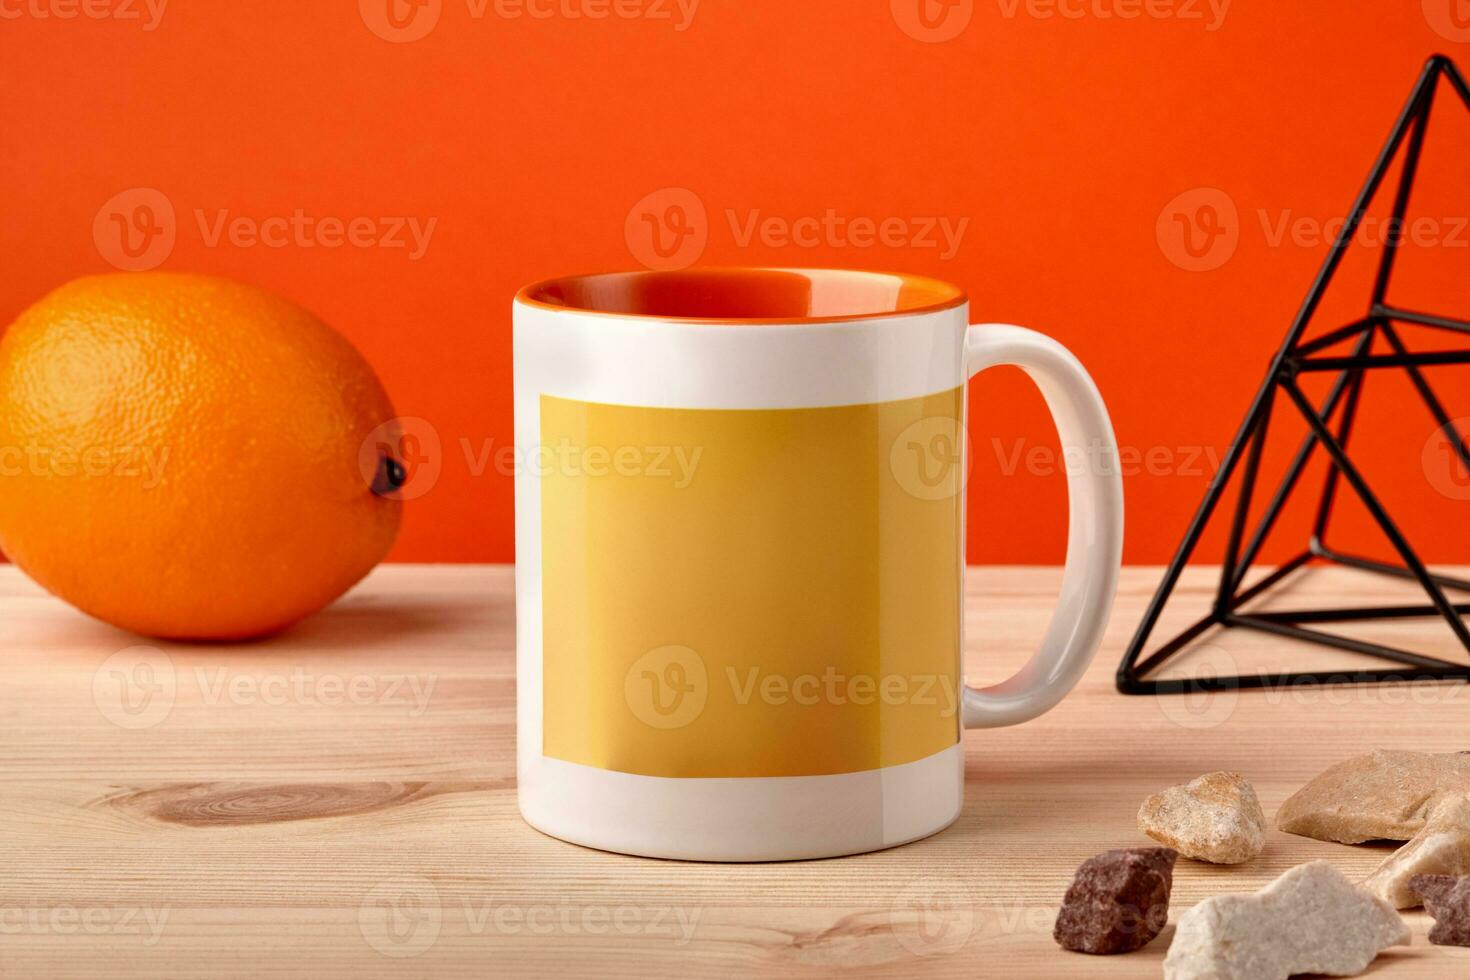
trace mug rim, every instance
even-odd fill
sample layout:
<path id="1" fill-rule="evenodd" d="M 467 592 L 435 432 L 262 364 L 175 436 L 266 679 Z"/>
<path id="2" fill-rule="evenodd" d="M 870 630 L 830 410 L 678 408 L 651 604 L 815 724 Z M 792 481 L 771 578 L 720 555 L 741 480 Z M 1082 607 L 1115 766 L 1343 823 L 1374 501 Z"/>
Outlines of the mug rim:
<path id="1" fill-rule="evenodd" d="M 629 270 L 565 275 L 543 279 L 522 287 L 514 297 L 517 304 L 549 312 L 622 319 L 718 325 L 790 325 L 797 326 L 891 319 L 933 314 L 964 306 L 970 300 L 964 289 L 945 280 L 912 273 L 819 267 L 749 266 L 700 266 L 676 270 Z M 567 298 L 597 286 L 603 291 L 622 290 L 635 297 L 637 287 L 722 282 L 727 285 L 739 283 L 768 291 L 778 279 L 792 285 L 789 276 L 807 280 L 808 286 L 822 282 L 830 286 L 844 282 L 888 289 L 893 295 L 892 309 L 863 309 L 827 313 L 719 314 L 713 315 L 632 308 L 608 308 L 610 304 L 582 302 Z"/>

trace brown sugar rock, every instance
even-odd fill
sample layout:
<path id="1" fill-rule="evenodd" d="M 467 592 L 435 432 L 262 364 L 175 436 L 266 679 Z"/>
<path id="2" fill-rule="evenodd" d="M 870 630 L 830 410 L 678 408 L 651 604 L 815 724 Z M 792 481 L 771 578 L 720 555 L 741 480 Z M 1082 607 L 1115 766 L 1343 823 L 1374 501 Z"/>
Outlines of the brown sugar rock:
<path id="1" fill-rule="evenodd" d="M 1431 943 L 1439 945 L 1470 946 L 1470 876 L 1421 875 L 1411 879 L 1410 885 L 1422 898 L 1426 910 L 1436 921 L 1428 937 Z"/>
<path id="2" fill-rule="evenodd" d="M 1422 831 L 1387 859 L 1364 883 L 1364 887 L 1399 909 L 1416 907 L 1421 904 L 1420 896 L 1413 890 L 1411 882 L 1414 877 L 1424 875 L 1457 876 L 1470 874 L 1470 797 L 1455 795 L 1439 797 Z"/>
<path id="3" fill-rule="evenodd" d="M 1219 864 L 1239 864 L 1250 860 L 1263 851 L 1265 843 L 1265 817 L 1254 789 L 1240 773 L 1215 772 L 1201 776 L 1186 784 L 1172 787 L 1145 800 L 1137 816 L 1138 827 L 1143 833 L 1191 858 Z"/>
<path id="4" fill-rule="evenodd" d="M 1341 762 L 1317 776 L 1282 804 L 1275 819 L 1280 830 L 1301 836 L 1350 844 L 1379 839 L 1409 840 L 1423 830 L 1433 803 L 1442 795 L 1470 793 L 1470 753 L 1435 754 L 1407 751 L 1381 750 Z"/>
<path id="5" fill-rule="evenodd" d="M 1079 868 L 1067 891 L 1054 928 L 1054 938 L 1064 949 L 1091 954 L 1116 954 L 1139 949 L 1154 939 L 1166 924 L 1176 852 L 1168 848 L 1113 849 L 1088 859 Z"/>

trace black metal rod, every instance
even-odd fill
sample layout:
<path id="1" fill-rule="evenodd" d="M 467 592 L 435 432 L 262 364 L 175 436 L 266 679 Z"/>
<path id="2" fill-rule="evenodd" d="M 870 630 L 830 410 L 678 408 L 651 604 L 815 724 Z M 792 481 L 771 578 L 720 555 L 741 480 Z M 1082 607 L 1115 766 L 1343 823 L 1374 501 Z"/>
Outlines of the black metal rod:
<path id="1" fill-rule="evenodd" d="M 1372 643 L 1248 615 L 1232 614 L 1229 620 L 1230 625 L 1241 626 L 1276 635 L 1334 647 L 1347 651 L 1429 669 L 1450 670 L 1465 670 L 1470 674 L 1470 668 L 1437 658 L 1425 656 Z"/>
<path id="2" fill-rule="evenodd" d="M 1248 521 L 1261 461 L 1268 434 L 1275 389 L 1274 385 L 1268 389 L 1265 403 L 1260 413 L 1243 474 L 1234 517 L 1231 524 L 1225 555 L 1220 571 L 1220 579 L 1214 608 L 1217 617 L 1230 609 L 1236 576 L 1236 569 L 1245 528 Z M 1239 570 L 1242 577 L 1249 566 L 1245 566 Z"/>
<path id="3" fill-rule="evenodd" d="M 1357 357 L 1323 357 L 1304 359 L 1295 363 L 1296 370 L 1304 373 L 1356 369 L 1362 370 L 1393 367 L 1451 365 L 1470 363 L 1470 351 L 1437 351 L 1402 354 L 1386 354 Z"/>
<path id="4" fill-rule="evenodd" d="M 1324 540 L 1330 520 L 1338 486 L 1340 473 L 1336 466 L 1329 466 L 1323 482 L 1323 489 L 1313 527 L 1312 540 Z M 1362 370 L 1351 371 L 1347 397 L 1339 424 L 1338 442 L 1345 449 L 1349 443 L 1363 389 L 1365 374 Z M 1371 354 L 1371 348 L 1377 327 L 1374 331 L 1364 335 L 1368 343 L 1357 354 L 1364 356 Z"/>
<path id="5" fill-rule="evenodd" d="M 1470 333 L 1470 321 L 1466 321 L 1392 307 L 1384 305 L 1374 307 L 1373 315 L 1379 318 L 1431 327 L 1464 333 Z"/>
<path id="6" fill-rule="evenodd" d="M 1351 684 L 1377 684 L 1397 682 L 1470 682 L 1470 667 L 1457 667 L 1448 670 L 1417 668 L 1345 671 L 1282 672 L 1232 677 L 1209 677 L 1136 681 L 1122 693 L 1133 695 L 1172 695 L 1247 690 L 1280 690 Z"/>
<path id="7" fill-rule="evenodd" d="M 1448 601 L 1424 565 L 1360 473 L 1319 417 L 1294 380 L 1284 378 L 1282 385 L 1337 465 L 1369 511 L 1430 597 L 1466 649 L 1470 651 L 1470 631 Z"/>
<path id="8" fill-rule="evenodd" d="M 1239 461 L 1246 439 L 1253 428 L 1270 390 L 1280 359 L 1280 354 L 1273 362 L 1273 370 L 1257 393 L 1240 430 L 1236 435 L 1191 522 L 1181 543 L 1149 603 L 1120 664 L 1116 677 L 1120 691 L 1133 680 L 1134 667 L 1163 609 L 1212 515 Z"/>
<path id="9" fill-rule="evenodd" d="M 1256 618 L 1271 621 L 1297 624 L 1319 622 L 1341 622 L 1438 616 L 1438 610 L 1430 605 L 1406 605 L 1401 606 L 1359 607 L 1354 608 L 1258 611 L 1249 614 Z M 1470 613 L 1470 603 L 1454 605 L 1455 610 L 1462 614 Z"/>
<path id="10" fill-rule="evenodd" d="M 1276 493 L 1266 509 L 1242 559 L 1242 567 L 1249 568 L 1254 562 L 1266 539 L 1274 528 L 1279 516 L 1315 451 L 1317 443 L 1314 435 L 1309 431 L 1303 440 Z M 1322 417 L 1330 419 L 1338 406 L 1352 378 L 1351 372 L 1343 372 L 1335 382 L 1324 404 Z M 1373 334 L 1369 332 L 1363 334 L 1353 352 L 1360 355 L 1369 351 L 1373 340 Z M 1234 586 L 1235 591 L 1239 589 L 1243 581 L 1243 574 L 1238 574 Z"/>
<path id="11" fill-rule="evenodd" d="M 1141 679 L 1211 627 L 1220 624 L 1220 619 L 1212 613 L 1193 624 L 1162 645 L 1141 663 L 1120 677 L 1119 683 L 1134 687 L 1142 683 Z M 1262 578 L 1248 590 L 1234 598 L 1232 607 L 1239 606 L 1272 587 L 1308 563 L 1314 557 L 1309 551 L 1304 551 Z M 1136 690 L 1129 693 L 1141 693 Z"/>
<path id="12" fill-rule="evenodd" d="M 1470 470 L 1470 449 L 1456 429 L 1453 421 L 1417 366 L 1409 366 L 1405 370 L 1440 429 L 1459 455 L 1461 463 Z M 1381 326 L 1385 337 L 1393 348 L 1401 355 L 1409 352 L 1391 325 L 1386 323 Z"/>
<path id="13" fill-rule="evenodd" d="M 1346 339 L 1359 335 L 1365 330 L 1372 327 L 1376 321 L 1370 316 L 1350 323 L 1302 345 L 1294 349 L 1293 354 L 1299 358 L 1304 357 L 1337 344 Z"/>
<path id="14" fill-rule="evenodd" d="M 1289 575 L 1305 565 L 1314 557 L 1310 551 L 1304 551 L 1286 563 L 1277 568 L 1247 590 L 1236 595 L 1231 606 L 1232 610 L 1239 608 L 1281 581 Z"/>
<path id="15" fill-rule="evenodd" d="M 1145 677 L 1149 672 L 1202 634 L 1209 628 L 1219 624 L 1219 619 L 1212 614 L 1196 622 L 1163 645 L 1134 670 L 1133 677 Z"/>
<path id="16" fill-rule="evenodd" d="M 1434 86 L 1443 67 L 1439 58 L 1431 58 L 1426 64 L 1409 98 L 1404 105 L 1364 184 L 1357 195 L 1341 230 L 1299 310 L 1280 350 L 1274 367 L 1278 370 L 1287 353 L 1300 342 L 1302 335 L 1320 303 L 1327 286 L 1340 264 L 1408 131 L 1422 108 L 1425 93 Z"/>
<path id="17" fill-rule="evenodd" d="M 1370 310 L 1384 302 L 1403 235 L 1403 222 L 1414 185 L 1437 85 L 1431 85 L 1425 89 L 1409 140 L 1395 198 L 1389 226 L 1390 232 L 1378 270 L 1370 304 Z"/>
<path id="18" fill-rule="evenodd" d="M 1318 542 L 1312 548 L 1314 557 L 1347 567 L 1412 580 L 1416 578 L 1408 569 L 1378 561 L 1336 551 Z M 1431 573 L 1431 578 L 1443 588 L 1448 588 L 1460 591 L 1470 592 L 1470 581 L 1437 573 Z"/>
<path id="19" fill-rule="evenodd" d="M 1470 89 L 1458 68 L 1450 59 L 1442 55 L 1436 55 L 1430 60 L 1444 73 L 1456 90 L 1467 109 L 1470 109 Z"/>

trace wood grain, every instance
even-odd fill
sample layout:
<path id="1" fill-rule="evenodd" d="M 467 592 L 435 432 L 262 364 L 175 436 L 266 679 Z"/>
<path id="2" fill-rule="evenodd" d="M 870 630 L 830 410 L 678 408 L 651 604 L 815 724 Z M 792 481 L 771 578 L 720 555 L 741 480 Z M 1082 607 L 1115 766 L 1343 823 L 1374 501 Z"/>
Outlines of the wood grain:
<path id="1" fill-rule="evenodd" d="M 1158 699 L 1117 696 L 1111 674 L 1159 572 L 1128 570 L 1106 647 L 1078 691 L 1051 714 L 1024 727 L 967 734 L 967 802 L 958 824 L 931 839 L 891 851 L 832 861 L 728 866 L 642 860 L 579 848 L 541 836 L 519 820 L 515 800 L 512 570 L 502 567 L 388 566 L 323 615 L 272 641 L 236 646 L 153 645 L 89 620 L 43 594 L 11 568 L 0 569 L 5 679 L 0 714 L 0 976 L 573 976 L 874 975 L 1157 977 L 1169 936 L 1128 957 L 1084 958 L 1058 950 L 1049 936 L 1056 906 L 1078 862 L 1103 848 L 1144 844 L 1133 818 L 1145 795 L 1215 768 L 1246 772 L 1270 814 L 1291 791 L 1333 761 L 1380 746 L 1443 751 L 1466 748 L 1466 686 L 1332 687 Z M 1041 635 L 1060 576 L 1054 569 L 988 568 L 969 575 L 967 665 L 972 682 L 991 682 L 1015 669 Z M 1262 857 L 1235 870 L 1182 861 L 1176 873 L 1173 916 L 1210 894 L 1253 890 L 1299 862 L 1323 857 L 1362 877 L 1390 852 L 1386 846 L 1345 847 L 1271 833 Z M 1208 638 L 1174 669 L 1185 675 L 1273 665 L 1357 666 L 1355 658 L 1244 633 Z M 1404 586 L 1360 574 L 1323 569 L 1294 582 L 1280 605 L 1386 603 L 1410 594 Z M 1371 976 L 1444 977 L 1470 970 L 1470 952 L 1426 945 L 1427 917 L 1409 914 L 1417 945 L 1382 956 Z M 1444 624 L 1425 620 L 1367 627 L 1369 634 L 1462 660 Z M 1202 569 L 1189 574 L 1169 625 L 1182 625 L 1202 608 L 1215 577 Z M 119 677 L 162 700 L 119 701 Z"/>

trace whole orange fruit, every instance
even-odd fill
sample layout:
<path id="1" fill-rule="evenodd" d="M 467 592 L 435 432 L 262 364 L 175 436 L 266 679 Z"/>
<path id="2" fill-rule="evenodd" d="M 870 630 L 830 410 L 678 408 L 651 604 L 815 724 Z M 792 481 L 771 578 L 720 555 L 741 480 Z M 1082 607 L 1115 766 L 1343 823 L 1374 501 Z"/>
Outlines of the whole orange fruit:
<path id="1" fill-rule="evenodd" d="M 242 639 L 276 631 L 325 606 L 365 575 L 387 552 L 397 533 L 403 504 L 393 496 L 403 472 L 384 447 L 396 446 L 393 406 L 370 366 L 349 342 L 306 310 L 265 290 L 216 277 L 166 273 L 122 273 L 81 278 L 59 288 L 22 313 L 0 339 L 0 549 L 43 587 L 99 619 L 145 635 L 182 639 Z"/>

